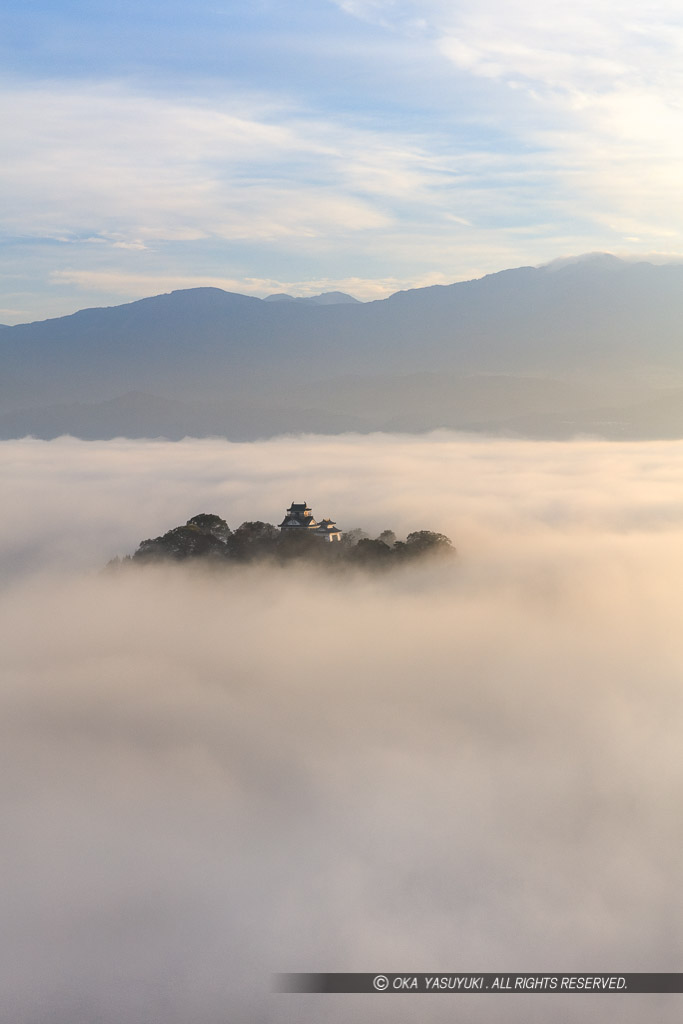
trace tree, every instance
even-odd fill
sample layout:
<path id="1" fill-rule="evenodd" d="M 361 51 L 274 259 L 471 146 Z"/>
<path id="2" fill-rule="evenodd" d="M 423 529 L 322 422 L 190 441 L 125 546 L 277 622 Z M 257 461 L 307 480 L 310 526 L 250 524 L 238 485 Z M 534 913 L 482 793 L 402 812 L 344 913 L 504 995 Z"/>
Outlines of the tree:
<path id="1" fill-rule="evenodd" d="M 361 538 L 355 546 L 349 550 L 348 556 L 349 560 L 357 564 L 369 567 L 373 567 L 388 566 L 392 560 L 392 549 L 385 543 L 381 540 L 374 540 L 367 538 Z"/>
<path id="2" fill-rule="evenodd" d="M 341 539 L 340 543 L 345 547 L 354 547 L 361 539 L 368 539 L 368 535 L 361 528 L 353 528 L 342 533 Z"/>
<path id="3" fill-rule="evenodd" d="M 241 524 L 229 537 L 226 544 L 228 556 L 237 560 L 250 560 L 272 554 L 280 534 L 277 528 L 271 524 L 260 521 L 248 521 Z"/>
<path id="4" fill-rule="evenodd" d="M 226 521 L 214 514 L 199 514 L 188 520 L 186 525 L 189 527 L 196 526 L 201 532 L 212 536 L 225 544 L 232 532 L 229 527 Z"/>
<path id="5" fill-rule="evenodd" d="M 311 561 L 321 560 L 326 554 L 326 549 L 336 546 L 320 540 L 311 530 L 302 528 L 289 530 L 281 532 L 276 545 L 278 556 L 286 561 L 297 559 L 303 559 Z"/>
<path id="6" fill-rule="evenodd" d="M 455 550 L 449 538 L 443 534 L 427 530 L 421 530 L 410 533 L 407 537 L 403 554 L 412 557 L 430 554 L 446 555 L 450 556 L 455 554 Z"/>
<path id="7" fill-rule="evenodd" d="M 224 558 L 226 554 L 226 545 L 211 534 L 204 532 L 194 525 L 187 525 L 173 529 L 160 537 L 142 541 L 134 556 L 134 560 L 143 561 L 183 560 L 191 558 Z"/>

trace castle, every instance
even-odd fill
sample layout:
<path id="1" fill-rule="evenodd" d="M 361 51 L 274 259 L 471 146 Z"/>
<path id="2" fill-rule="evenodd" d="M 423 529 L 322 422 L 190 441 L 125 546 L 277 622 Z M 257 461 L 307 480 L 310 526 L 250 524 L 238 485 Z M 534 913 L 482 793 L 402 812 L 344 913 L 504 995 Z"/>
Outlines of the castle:
<path id="1" fill-rule="evenodd" d="M 312 511 L 305 501 L 301 503 L 292 503 L 285 513 L 285 518 L 279 525 L 281 532 L 298 531 L 308 531 L 314 536 L 326 542 L 340 541 L 342 532 L 330 518 L 324 518 L 318 523 L 313 517 Z"/>

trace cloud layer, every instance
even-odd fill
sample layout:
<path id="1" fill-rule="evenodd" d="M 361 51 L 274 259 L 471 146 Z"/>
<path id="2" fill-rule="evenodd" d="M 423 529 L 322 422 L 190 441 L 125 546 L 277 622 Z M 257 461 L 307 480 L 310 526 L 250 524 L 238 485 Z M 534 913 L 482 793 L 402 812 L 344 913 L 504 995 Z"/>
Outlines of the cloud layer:
<path id="1" fill-rule="evenodd" d="M 6 935 L 0 972 L 8 1018 L 54 1024 L 258 1021 L 424 1020 L 425 1001 L 271 995 L 268 976 L 274 970 L 677 970 L 683 946 L 683 912 L 680 906 L 682 659 L 678 606 L 683 559 L 682 444 L 537 444 L 478 441 L 441 434 L 426 438 L 303 438 L 244 445 L 207 441 L 163 443 L 2 442 L 11 499 L 0 540 L 4 824 L 8 830 L 3 875 Z M 276 520 L 290 500 L 303 498 L 346 528 L 440 529 L 453 537 L 461 553 L 456 567 L 425 567 L 387 577 L 330 579 L 316 574 L 257 571 L 216 575 L 161 569 L 102 576 L 96 570 L 108 558 L 200 511 L 219 512 L 234 526 L 247 517 Z M 483 1021 L 604 1021 L 606 997 L 531 997 L 430 1001 L 429 1019 Z M 678 1003 L 660 997 L 621 997 L 618 1016 L 626 1022 L 678 1020 Z"/>
<path id="2" fill-rule="evenodd" d="M 7 71 L 1 82 L 4 156 L 0 180 L 6 200 L 0 230 L 6 245 L 2 318 L 14 321 L 73 311 L 96 296 L 102 302 L 140 295 L 136 279 L 157 282 L 223 280 L 255 295 L 282 288 L 310 295 L 322 280 L 329 290 L 356 284 L 359 297 L 376 297 L 406 285 L 468 278 L 504 268 L 587 251 L 679 253 L 683 216 L 679 185 L 683 156 L 679 135 L 683 20 L 670 0 L 649 6 L 600 0 L 567 6 L 522 4 L 341 0 L 336 6 L 304 2 L 294 12 L 276 1 L 254 10 L 148 6 L 146 18 L 131 9 L 114 18 L 94 5 L 85 28 L 82 13 L 65 10 L 58 28 L 45 11 L 35 16 L 10 3 L 22 28 L 14 45 L 5 39 Z M 73 40 L 86 31 L 81 50 Z"/>

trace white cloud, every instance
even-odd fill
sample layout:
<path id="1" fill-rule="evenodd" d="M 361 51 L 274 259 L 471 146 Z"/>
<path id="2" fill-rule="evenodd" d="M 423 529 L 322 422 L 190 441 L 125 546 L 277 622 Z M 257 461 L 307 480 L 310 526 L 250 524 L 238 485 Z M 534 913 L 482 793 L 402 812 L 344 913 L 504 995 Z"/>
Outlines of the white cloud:
<path id="1" fill-rule="evenodd" d="M 667 238 L 679 238 L 683 229 L 683 211 L 679 185 L 683 171 L 683 144 L 679 130 L 683 81 L 683 17 L 678 5 L 669 0 L 653 5 L 582 0 L 572 5 L 557 3 L 539 5 L 528 0 L 513 5 L 496 0 L 453 4 L 439 0 L 424 3 L 357 2 L 342 5 L 347 12 L 375 19 L 404 34 L 430 38 L 438 51 L 463 73 L 490 83 L 480 99 L 479 117 L 508 125 L 519 143 L 526 141 L 534 151 L 527 167 L 535 166 L 541 176 L 541 191 L 555 208 L 552 220 L 568 218 L 573 208 L 576 219 L 592 222 L 596 237 L 602 233 L 604 249 L 636 237 L 641 244 L 655 247 Z M 417 13 L 425 24 L 417 28 Z"/>
<path id="2" fill-rule="evenodd" d="M 345 254 L 345 273 L 309 274 L 294 281 L 294 292 L 307 294 L 309 281 L 320 278 L 346 290 L 343 280 L 359 280 L 354 293 L 372 298 L 408 285 L 473 276 L 519 262 L 519 229 L 524 225 L 529 238 L 523 262 L 538 262 L 562 251 L 602 247 L 594 236 L 566 242 L 554 223 L 558 202 L 543 198 L 548 179 L 559 172 L 552 155 L 539 152 L 497 153 L 489 146 L 464 144 L 444 136 L 403 134 L 346 117 L 322 118 L 300 109 L 244 99 L 185 102 L 136 94 L 119 85 L 95 85 L 87 92 L 60 83 L 50 90 L 6 85 L 7 109 L 14 110 L 5 130 L 9 158 L 0 169 L 0 182 L 7 197 L 4 231 L 19 236 L 45 236 L 62 241 L 63 249 L 51 252 L 52 282 L 81 282 L 90 289 L 97 273 L 100 284 L 115 283 L 113 294 L 140 295 L 129 261 L 139 253 L 150 257 L 145 264 L 135 263 L 139 279 L 195 279 L 196 271 L 179 270 L 162 245 L 195 244 L 191 259 L 207 245 L 227 245 L 232 273 L 223 275 L 215 252 L 204 261 L 203 280 L 242 281 L 261 278 L 253 254 L 239 277 L 240 245 L 257 246 L 284 262 L 285 254 L 294 251 L 308 261 L 317 256 L 329 267 Z M 359 265 L 387 268 L 382 274 L 346 270 Z M 100 241 L 96 267 L 84 250 Z M 132 289 L 122 294 L 118 284 L 130 278 Z M 59 301 L 53 312 L 66 311 Z"/>
<path id="3" fill-rule="evenodd" d="M 201 287 L 213 287 L 259 297 L 282 292 L 304 297 L 331 291 L 347 292 L 364 301 L 383 298 L 401 289 L 451 283 L 447 274 L 436 272 L 405 279 L 393 277 L 380 279 L 346 278 L 321 278 L 291 281 L 278 279 L 216 277 L 209 275 L 172 275 L 106 271 L 81 270 L 73 269 L 51 272 L 51 283 L 75 284 L 81 289 L 121 295 L 142 297 L 178 289 Z"/>
<path id="4" fill-rule="evenodd" d="M 80 282 L 91 291 L 95 272 L 122 297 L 142 294 L 138 286 L 124 293 L 118 287 L 138 269 L 142 280 L 197 278 L 239 282 L 266 280 L 303 294 L 316 278 L 336 283 L 359 278 L 355 293 L 366 298 L 400 287 L 438 278 L 453 280 L 584 251 L 678 250 L 683 228 L 683 144 L 679 127 L 682 84 L 683 20 L 671 0 L 646 8 L 634 3 L 520 4 L 398 0 L 344 0 L 345 12 L 383 25 L 381 48 L 401 58 L 381 65 L 388 75 L 410 62 L 411 45 L 422 63 L 430 46 L 439 101 L 434 110 L 416 96 L 403 123 L 383 95 L 369 93 L 363 110 L 325 111 L 325 100 L 221 92 L 194 99 L 158 95 L 127 82 L 54 83 L 35 87 L 5 78 L 2 85 L 5 116 L 0 184 L 5 198 L 2 228 L 10 237 L 58 240 L 62 243 L 22 254 L 37 316 L 73 310 L 84 297 L 35 286 L 36 265 L 42 280 Z M 29 295 L 8 293 L 3 305 L 25 309 Z M 93 266 L 90 251 L 93 237 L 104 240 Z M 396 104 L 404 103 L 410 77 L 400 83 Z M 365 29 L 358 45 L 371 46 Z"/>
<path id="5" fill-rule="evenodd" d="M 7 157 L 0 172 L 3 191 L 13 199 L 5 206 L 5 232 L 77 239 L 84 231 L 114 239 L 117 247 L 140 248 L 151 241 L 207 238 L 264 240 L 374 230 L 391 224 L 390 201 L 432 189 L 436 160 L 415 142 L 338 121 L 316 119 L 302 112 L 250 106 L 246 100 L 189 103 L 134 94 L 119 86 L 97 86 L 86 91 L 58 84 L 52 89 L 17 87 L 6 91 L 6 109 L 12 109 L 3 131 Z"/>
<path id="6" fill-rule="evenodd" d="M 444 54 L 457 65 L 488 78 L 499 78 L 530 84 L 534 89 L 561 90 L 578 95 L 620 88 L 629 83 L 649 84 L 665 91 L 681 78 L 680 56 L 683 49 L 683 17 L 675 0 L 663 0 L 655 5 L 642 5 L 633 0 L 579 0 L 570 6 L 556 0 L 539 7 L 535 0 L 521 0 L 513 5 L 497 0 L 464 0 L 456 5 L 444 0 L 429 0 L 418 4 L 409 0 L 397 4 L 390 0 L 356 0 L 352 3 L 339 2 L 348 13 L 380 21 L 398 31 L 432 38 Z"/>
<path id="7" fill-rule="evenodd" d="M 275 996 L 269 992 L 271 970 L 678 970 L 683 920 L 674 892 L 680 875 L 683 700 L 681 690 L 680 578 L 683 571 L 683 444 L 541 444 L 465 439 L 442 433 L 429 437 L 291 438 L 246 445 L 218 442 L 2 442 L 7 497 L 0 530 L 0 704 L 4 842 L 2 893 L 6 938 L 0 965 L 4 1007 L 11 1020 L 49 1018 L 57 1022 L 196 1021 L 347 1022 L 350 1012 L 372 1023 L 397 1020 L 397 998 Z M 441 528 L 459 542 L 458 564 L 376 579 L 258 571 L 223 575 L 152 570 L 110 577 L 93 572 L 109 556 L 202 510 L 223 513 L 233 526 L 243 518 L 275 519 L 298 496 L 347 525 Z M 549 1016 L 546 997 L 482 996 L 457 1004 L 472 1024 L 520 1024 Z M 679 1021 L 679 998 L 621 996 L 619 1021 Z M 567 1024 L 600 1024 L 609 996 L 553 996 L 553 1011 Z M 423 1021 L 424 1001 L 402 997 L 400 1020 Z M 452 999 L 430 1002 L 430 1020 L 453 1021 Z"/>

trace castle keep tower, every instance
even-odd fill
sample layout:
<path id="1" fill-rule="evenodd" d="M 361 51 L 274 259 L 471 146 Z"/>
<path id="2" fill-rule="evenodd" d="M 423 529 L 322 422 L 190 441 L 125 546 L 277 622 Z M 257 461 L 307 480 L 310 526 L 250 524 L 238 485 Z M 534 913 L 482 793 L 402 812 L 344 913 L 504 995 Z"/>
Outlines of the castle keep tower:
<path id="1" fill-rule="evenodd" d="M 301 503 L 292 503 L 285 513 L 285 518 L 279 525 L 281 532 L 300 531 L 308 531 L 313 535 L 326 542 L 340 541 L 342 531 L 338 529 L 334 521 L 328 518 L 324 519 L 318 524 L 313 516 L 312 511 L 305 501 Z"/>
<path id="2" fill-rule="evenodd" d="M 282 531 L 306 529 L 312 530 L 316 529 L 318 525 L 312 515 L 312 511 L 305 501 L 301 503 L 292 503 L 285 513 L 285 518 L 279 526 Z"/>

